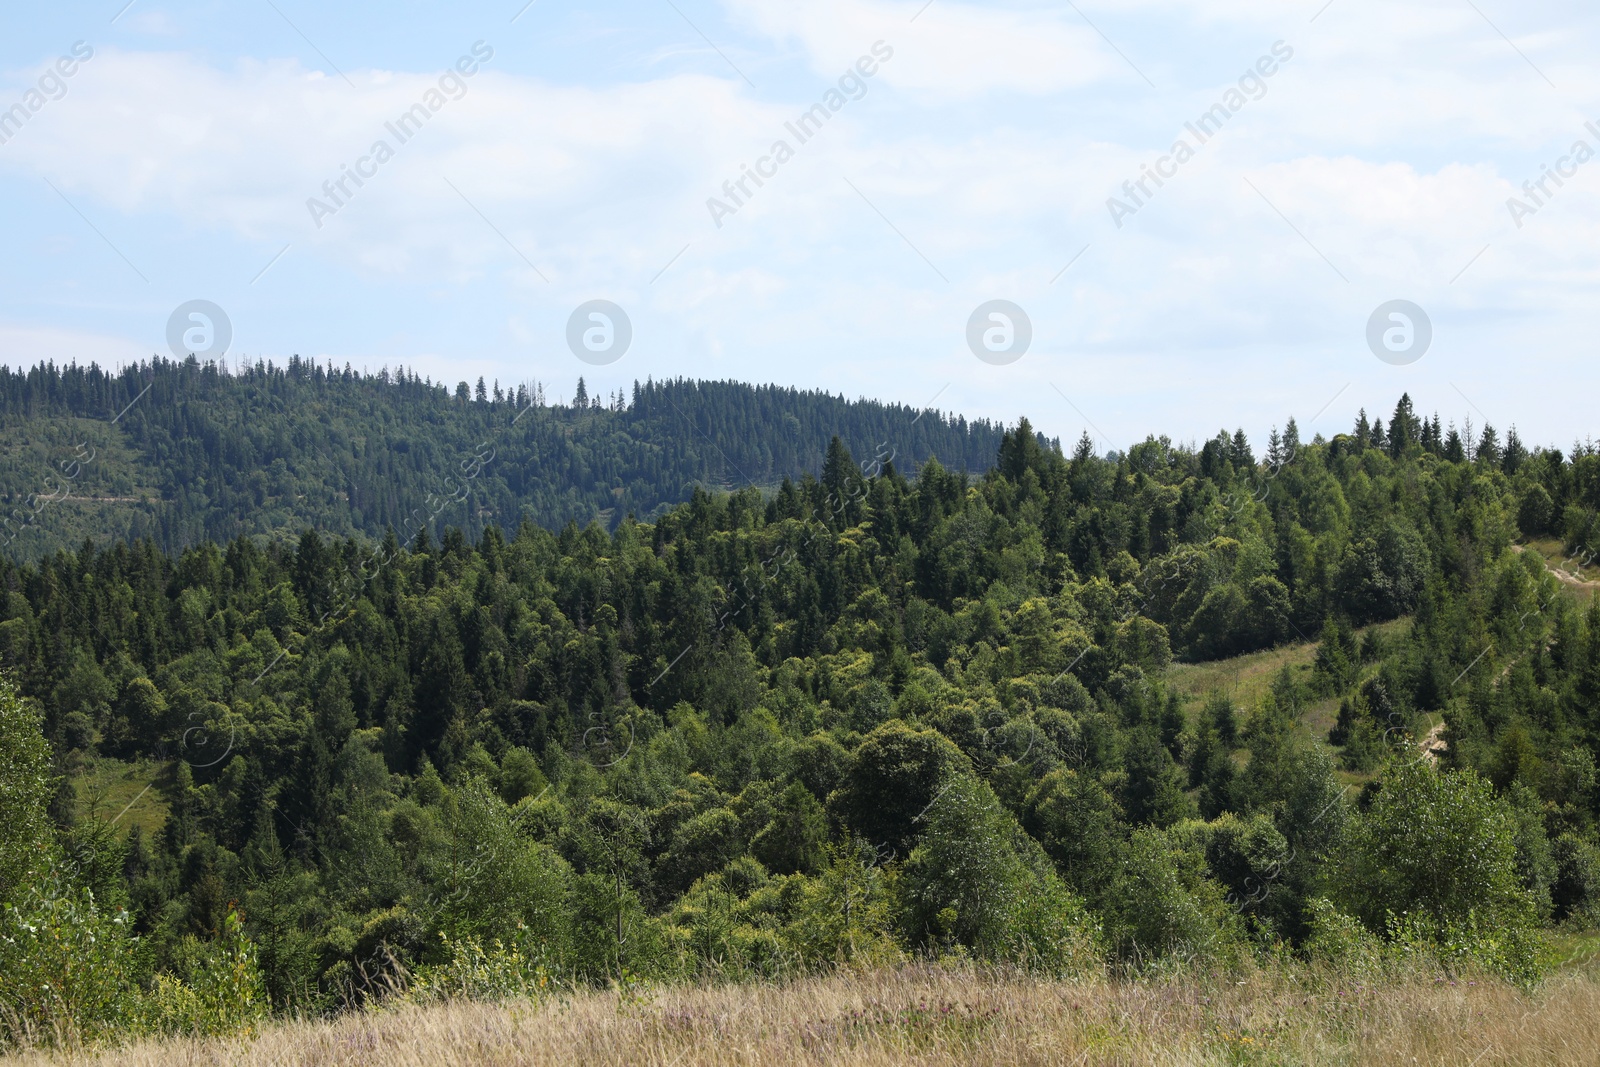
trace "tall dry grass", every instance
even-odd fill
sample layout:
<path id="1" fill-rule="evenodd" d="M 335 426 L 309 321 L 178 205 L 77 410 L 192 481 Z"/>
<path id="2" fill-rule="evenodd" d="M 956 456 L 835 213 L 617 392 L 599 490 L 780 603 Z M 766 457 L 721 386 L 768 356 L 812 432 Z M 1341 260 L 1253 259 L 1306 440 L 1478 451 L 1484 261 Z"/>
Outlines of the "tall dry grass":
<path id="1" fill-rule="evenodd" d="M 1593 1065 L 1600 1062 L 1600 981 L 1591 969 L 1565 972 L 1531 995 L 1495 982 L 1412 981 L 1377 985 L 1338 982 L 1304 972 L 1270 970 L 1225 978 L 1060 982 L 941 967 L 911 967 L 888 972 L 844 974 L 782 985 L 655 989 L 639 993 L 593 992 L 505 1006 L 462 1002 L 279 1025 L 251 1038 L 152 1042 L 100 1053 L 40 1053 L 13 1058 L 18 1064 L 120 1064 L 174 1067 L 240 1063 L 382 1067 L 480 1067 L 533 1064 L 687 1067 L 799 1067 L 803 1065 L 1189 1065 L 1284 1064 L 1417 1065 Z"/>

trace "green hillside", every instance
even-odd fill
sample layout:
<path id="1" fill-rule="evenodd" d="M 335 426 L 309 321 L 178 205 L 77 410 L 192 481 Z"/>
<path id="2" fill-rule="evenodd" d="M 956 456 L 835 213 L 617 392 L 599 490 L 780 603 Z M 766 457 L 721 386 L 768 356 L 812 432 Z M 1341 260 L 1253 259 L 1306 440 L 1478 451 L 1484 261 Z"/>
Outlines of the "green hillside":
<path id="1" fill-rule="evenodd" d="M 511 998 L 612 987 L 621 1006 L 651 984 L 795 979 L 927 959 L 1054 976 L 1153 977 L 1194 966 L 1220 982 L 1264 968 L 1287 982 L 1464 979 L 1528 988 L 1600 918 L 1600 601 L 1551 568 L 1583 569 L 1600 504 L 1600 454 L 1529 450 L 1488 430 L 1470 447 L 1400 401 L 1392 418 L 1305 443 L 1291 421 L 1258 461 L 1241 432 L 1186 448 L 1156 437 L 1104 458 L 1084 439 L 1069 456 L 1019 422 L 978 477 L 929 461 L 915 477 L 830 441 L 816 477 L 730 493 L 703 491 L 649 519 L 553 530 L 529 522 L 440 535 L 208 540 L 174 553 L 150 541 L 92 544 L 0 570 L 0 1039 L 226 1032 L 411 997 Z M 622 424 L 588 412 L 541 415 L 540 431 Z M 208 456 L 184 439 L 157 454 Z"/>
<path id="2" fill-rule="evenodd" d="M 911 471 L 934 455 L 952 469 L 980 471 L 992 463 L 1002 431 L 986 422 L 772 386 L 682 381 L 636 383 L 630 396 L 588 397 L 580 387 L 571 403 L 552 406 L 539 383 L 458 385 L 454 392 L 405 372 L 363 375 L 292 358 L 284 368 L 262 363 L 237 374 L 192 359 L 182 363 L 160 360 L 112 375 L 93 368 L 41 366 L 21 373 L 0 367 L 0 505 L 0 552 L 27 559 L 90 539 L 152 539 L 165 550 L 245 535 L 296 537 L 308 526 L 333 535 L 381 536 L 391 527 L 407 541 L 424 525 L 435 538 L 452 525 L 475 537 L 490 523 L 513 529 L 525 519 L 555 530 L 569 522 L 613 526 L 629 513 L 645 519 L 687 498 L 694 488 L 775 487 L 784 479 L 819 474 L 827 444 L 836 434 L 858 455 L 891 457 Z"/>

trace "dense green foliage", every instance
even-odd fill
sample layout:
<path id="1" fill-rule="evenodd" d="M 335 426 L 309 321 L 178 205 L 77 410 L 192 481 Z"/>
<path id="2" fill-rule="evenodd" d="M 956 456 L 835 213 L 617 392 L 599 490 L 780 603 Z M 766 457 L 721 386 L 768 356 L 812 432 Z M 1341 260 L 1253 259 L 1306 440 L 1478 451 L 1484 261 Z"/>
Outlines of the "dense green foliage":
<path id="1" fill-rule="evenodd" d="M 892 462 L 855 463 L 836 439 L 817 477 L 762 491 L 695 495 L 650 523 L 484 532 L 373 542 L 306 532 L 295 545 L 242 538 L 167 555 L 148 541 L 60 552 L 29 566 L 0 563 L 0 657 L 43 724 L 12 714 L 7 730 L 42 729 L 66 775 L 85 757 L 158 758 L 170 814 L 157 832 L 111 833 L 58 793 L 52 808 L 76 857 L 65 875 L 127 908 L 125 941 L 139 988 L 238 989 L 211 976 L 246 949 L 272 1006 L 310 1011 L 357 1003 L 413 976 L 418 989 L 502 994 L 562 983 L 696 975 L 775 975 L 924 953 L 1007 960 L 1055 972 L 1194 956 L 1224 961 L 1277 946 L 1334 953 L 1385 942 L 1532 978 L 1538 925 L 1591 921 L 1600 900 L 1595 752 L 1600 745 L 1600 608 L 1568 594 L 1518 538 L 1561 532 L 1582 551 L 1600 501 L 1600 456 L 1502 447 L 1488 429 L 1469 451 L 1402 401 L 1390 422 L 1303 444 L 1291 424 L 1258 464 L 1241 432 L 1189 450 L 1155 438 L 1106 459 L 1082 443 L 1069 458 L 1018 425 L 978 479 L 929 461 L 910 482 Z M 1315 671 L 1279 675 L 1258 705 L 1241 709 L 1219 694 L 1189 706 L 1169 680 L 1174 661 L 1209 659 L 1316 636 Z M 1339 706 L 1331 744 L 1304 729 L 1308 707 Z M 1443 715 L 1443 768 L 1420 760 L 1417 740 Z"/>
<path id="2" fill-rule="evenodd" d="M 16 902 L 42 867 L 37 843 L 47 838 L 46 804 L 50 796 L 50 748 L 43 735 L 38 707 L 19 700 L 13 689 L 0 689 L 0 907 Z"/>
<path id="3" fill-rule="evenodd" d="M 783 477 L 818 472 L 831 435 L 863 455 L 892 440 L 903 462 L 921 463 L 934 454 L 957 469 L 979 471 L 991 464 L 1002 432 L 990 424 L 813 392 L 721 382 L 635 382 L 631 396 L 590 397 L 581 378 L 571 401 L 551 405 L 539 383 L 457 385 L 454 392 L 404 371 L 367 375 L 293 358 L 283 368 L 264 363 L 238 371 L 191 359 L 178 363 L 159 359 L 109 375 L 96 367 L 42 365 L 22 373 L 0 366 L 0 553 L 27 559 L 92 538 L 152 539 L 166 551 L 258 533 L 291 539 L 310 526 L 329 534 L 379 537 L 391 526 L 407 539 L 421 526 L 438 538 L 451 525 L 475 538 L 491 523 L 512 529 L 525 519 L 555 529 L 570 521 L 614 526 L 630 512 L 644 519 L 688 498 L 693 487 L 776 486 Z"/>

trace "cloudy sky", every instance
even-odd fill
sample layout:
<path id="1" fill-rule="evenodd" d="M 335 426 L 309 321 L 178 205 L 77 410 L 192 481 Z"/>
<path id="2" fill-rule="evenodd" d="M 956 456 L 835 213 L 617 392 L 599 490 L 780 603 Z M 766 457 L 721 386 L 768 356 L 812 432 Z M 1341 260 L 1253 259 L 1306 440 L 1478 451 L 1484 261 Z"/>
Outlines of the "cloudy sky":
<path id="1" fill-rule="evenodd" d="M 665 0 L 339 3 L 272 0 L 113 0 L 9 7 L 0 18 L 0 361 L 123 364 L 168 351 L 168 319 L 187 300 L 212 300 L 231 320 L 230 358 L 309 356 L 371 369 L 405 364 L 437 379 L 539 380 L 566 396 L 581 372 L 602 392 L 652 375 L 770 381 L 1036 424 L 1069 440 L 1085 429 L 1110 448 L 1159 432 L 1187 440 L 1242 425 L 1254 438 L 1294 414 L 1305 432 L 1334 433 L 1409 390 L 1420 409 L 1563 447 L 1595 431 L 1600 262 L 1600 131 L 1600 12 L 1575 0 L 1003 0 L 978 5 L 947 0 Z M 606 367 L 579 362 L 565 339 L 574 309 L 597 298 L 619 304 L 633 324 L 630 349 Z M 978 359 L 968 344 L 968 319 L 989 300 L 1013 301 L 1032 323 L 1030 348 L 1013 362 Z M 1395 299 L 1420 306 L 1433 330 L 1428 351 L 1380 361 L 1368 341 L 1373 312 Z M 1219 103 L 1226 120 L 1203 144 L 1188 128 Z M 815 104 L 829 117 L 803 144 L 790 128 Z M 403 142 L 388 128 L 417 104 L 428 119 Z M 1392 345 L 1406 345 L 1405 321 L 1384 319 Z"/>

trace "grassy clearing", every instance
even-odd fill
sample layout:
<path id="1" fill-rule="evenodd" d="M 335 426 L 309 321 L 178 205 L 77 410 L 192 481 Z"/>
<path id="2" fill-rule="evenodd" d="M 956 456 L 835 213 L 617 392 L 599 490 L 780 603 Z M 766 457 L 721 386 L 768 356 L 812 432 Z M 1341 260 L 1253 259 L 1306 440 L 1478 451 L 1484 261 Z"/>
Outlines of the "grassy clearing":
<path id="1" fill-rule="evenodd" d="M 1180 696 L 1191 719 L 1197 715 L 1203 702 L 1215 691 L 1227 695 L 1244 721 L 1259 706 L 1280 671 L 1287 666 L 1295 680 L 1303 684 L 1311 681 L 1318 642 L 1304 641 L 1229 659 L 1194 664 L 1178 663 L 1169 668 L 1164 679 Z M 1329 747 L 1327 737 L 1337 720 L 1340 701 L 1335 697 L 1312 701 L 1303 711 L 1298 726 L 1299 732 L 1319 746 Z M 1356 631 L 1358 642 L 1374 631 L 1386 643 L 1408 632 L 1413 620 L 1407 617 L 1377 624 Z M 1359 788 L 1373 775 L 1339 773 L 1343 784 Z"/>
<path id="2" fill-rule="evenodd" d="M 119 833 L 125 832 L 129 827 L 138 826 L 148 835 L 163 827 L 168 815 L 168 805 L 156 783 L 169 769 L 167 764 L 148 761 L 130 763 L 105 757 L 86 758 L 71 779 L 76 795 L 77 811 L 80 819 L 96 818 L 114 822 Z"/>
<path id="3" fill-rule="evenodd" d="M 1319 700 L 1308 705 L 1301 717 L 1300 726 L 1309 736 L 1325 741 L 1329 732 L 1337 722 L 1340 700 L 1336 697 Z"/>
<path id="4" fill-rule="evenodd" d="M 1421 978 L 1373 984 L 1305 969 L 1271 969 L 1217 977 L 1188 976 L 1136 981 L 1050 981 L 957 968 L 915 966 L 887 972 L 847 973 L 783 985 L 696 987 L 584 993 L 500 1005 L 464 1002 L 357 1014 L 333 1020 L 285 1023 L 244 1038 L 150 1042 L 102 1054 L 72 1053 L 15 1057 L 15 1063 L 88 1065 L 355 1064 L 374 1066 L 557 1064 L 698 1067 L 953 1065 L 1373 1065 L 1591 1065 L 1600 1049 L 1600 975 L 1588 956 L 1529 995 L 1497 982 Z"/>
<path id="5" fill-rule="evenodd" d="M 1220 691 L 1230 697 L 1235 706 L 1251 711 L 1269 691 L 1273 680 L 1284 666 L 1288 666 L 1297 681 L 1307 682 L 1311 675 L 1317 647 L 1317 641 L 1301 641 L 1267 650 L 1219 661 L 1174 664 L 1164 675 L 1168 685 L 1177 691 L 1191 707 L 1203 702 L 1213 691 Z M 1391 639 L 1407 631 L 1412 623 L 1408 617 L 1363 628 L 1357 631 L 1358 640 L 1374 630 L 1383 638 Z M 1307 713 L 1328 716 L 1326 725 L 1331 726 L 1338 709 L 1335 701 L 1330 715 L 1320 704 Z"/>
<path id="6" fill-rule="evenodd" d="M 1317 646 L 1315 642 L 1301 642 L 1229 659 L 1197 663 L 1178 663 L 1169 668 L 1164 680 L 1191 706 L 1201 703 L 1213 692 L 1219 691 L 1229 696 L 1236 706 L 1252 710 L 1270 689 L 1272 681 L 1285 665 L 1299 681 L 1309 680 Z"/>

